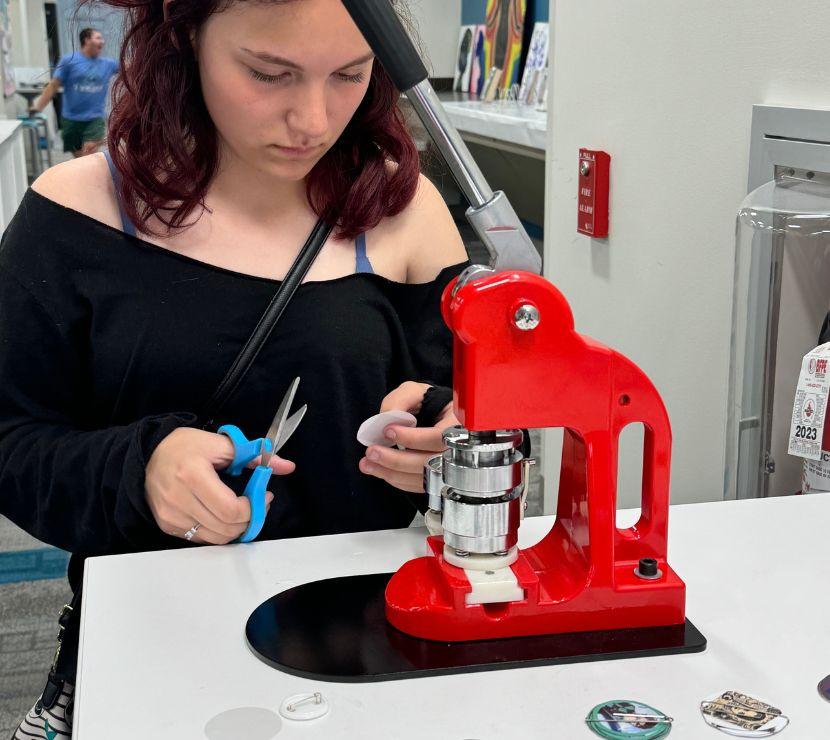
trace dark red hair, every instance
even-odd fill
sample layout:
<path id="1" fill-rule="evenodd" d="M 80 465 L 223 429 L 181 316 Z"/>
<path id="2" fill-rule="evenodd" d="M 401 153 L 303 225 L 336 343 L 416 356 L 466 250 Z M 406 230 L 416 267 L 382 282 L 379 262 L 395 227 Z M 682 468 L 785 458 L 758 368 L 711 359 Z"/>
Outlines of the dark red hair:
<path id="1" fill-rule="evenodd" d="M 113 86 L 113 106 L 108 129 L 108 142 L 111 155 L 122 176 L 121 194 L 127 215 L 147 233 L 149 219 L 154 216 L 171 229 L 185 228 L 193 221 L 187 218 L 198 208 L 204 207 L 204 196 L 216 172 L 219 151 L 217 133 L 204 102 L 191 39 L 210 15 L 242 0 L 174 0 L 168 4 L 166 17 L 162 0 L 103 0 L 106 4 L 127 10 L 129 19 L 121 52 L 121 72 Z M 418 184 L 419 162 L 417 150 L 398 107 L 398 91 L 381 65 L 375 60 L 366 95 L 340 138 L 316 165 L 305 180 L 308 202 L 317 215 L 336 225 L 337 237 L 350 239 L 378 224 L 385 217 L 399 214 L 413 198 Z"/>

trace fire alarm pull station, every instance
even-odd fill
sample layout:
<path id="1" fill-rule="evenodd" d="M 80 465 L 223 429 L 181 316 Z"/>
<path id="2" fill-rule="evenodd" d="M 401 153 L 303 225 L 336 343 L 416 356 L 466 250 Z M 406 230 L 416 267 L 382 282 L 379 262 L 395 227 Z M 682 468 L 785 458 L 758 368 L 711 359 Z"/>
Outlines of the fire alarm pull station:
<path id="1" fill-rule="evenodd" d="M 610 155 L 605 152 L 585 149 L 579 150 L 578 232 L 593 237 L 602 238 L 607 237 L 609 225 L 609 183 Z"/>

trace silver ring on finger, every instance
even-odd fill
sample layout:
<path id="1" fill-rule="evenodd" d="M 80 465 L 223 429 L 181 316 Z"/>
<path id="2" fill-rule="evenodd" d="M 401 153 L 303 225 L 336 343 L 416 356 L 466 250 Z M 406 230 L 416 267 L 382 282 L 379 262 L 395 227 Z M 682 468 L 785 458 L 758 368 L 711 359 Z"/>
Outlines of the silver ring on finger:
<path id="1" fill-rule="evenodd" d="M 197 522 L 189 530 L 185 532 L 183 536 L 187 541 L 191 541 L 201 526 L 201 524 Z"/>

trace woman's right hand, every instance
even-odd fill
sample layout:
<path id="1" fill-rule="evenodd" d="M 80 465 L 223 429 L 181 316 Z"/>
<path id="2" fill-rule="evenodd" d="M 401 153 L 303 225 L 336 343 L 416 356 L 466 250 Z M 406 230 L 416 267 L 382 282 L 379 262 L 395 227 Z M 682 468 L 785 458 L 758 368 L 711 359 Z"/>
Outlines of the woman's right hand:
<path id="1" fill-rule="evenodd" d="M 170 433 L 156 448 L 147 465 L 145 483 L 146 497 L 152 513 L 160 529 L 170 535 L 181 537 L 196 524 L 200 525 L 191 541 L 195 543 L 226 544 L 235 540 L 246 530 L 251 517 L 251 508 L 247 497 L 239 497 L 221 481 L 216 472 L 230 466 L 234 453 L 233 445 L 227 436 L 190 428 L 179 428 Z M 276 474 L 283 475 L 293 472 L 295 464 L 273 455 L 270 464 Z M 274 495 L 268 491 L 265 504 L 269 507 Z M 249 465 L 253 468 L 258 462 L 258 458 Z"/>

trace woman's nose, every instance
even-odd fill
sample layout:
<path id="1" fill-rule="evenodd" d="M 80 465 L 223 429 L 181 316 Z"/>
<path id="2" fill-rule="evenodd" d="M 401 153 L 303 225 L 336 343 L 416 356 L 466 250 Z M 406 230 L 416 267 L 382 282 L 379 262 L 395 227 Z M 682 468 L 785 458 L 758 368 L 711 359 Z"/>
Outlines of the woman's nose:
<path id="1" fill-rule="evenodd" d="M 314 142 L 324 138 L 328 130 L 328 122 L 327 103 L 325 86 L 308 85 L 296 98 L 288 117 L 288 124 L 293 134 L 303 137 L 307 142 Z"/>

